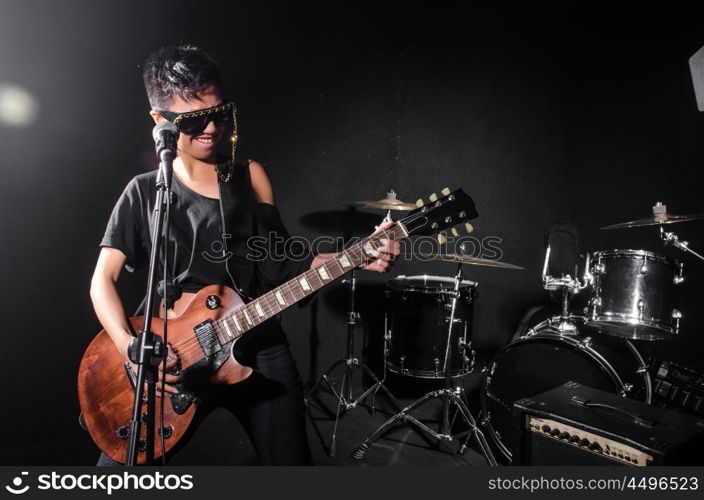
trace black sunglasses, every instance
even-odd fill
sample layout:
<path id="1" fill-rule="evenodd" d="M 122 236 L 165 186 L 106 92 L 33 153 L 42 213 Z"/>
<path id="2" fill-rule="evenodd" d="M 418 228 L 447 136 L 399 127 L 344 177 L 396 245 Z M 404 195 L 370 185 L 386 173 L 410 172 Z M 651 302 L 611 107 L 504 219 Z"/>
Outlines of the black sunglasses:
<path id="1" fill-rule="evenodd" d="M 202 132 L 211 120 L 219 128 L 234 119 L 236 109 L 232 101 L 222 101 L 224 102 L 216 106 L 195 111 L 179 113 L 160 109 L 155 109 L 156 112 L 178 127 L 179 132 L 189 135 L 196 135 Z"/>

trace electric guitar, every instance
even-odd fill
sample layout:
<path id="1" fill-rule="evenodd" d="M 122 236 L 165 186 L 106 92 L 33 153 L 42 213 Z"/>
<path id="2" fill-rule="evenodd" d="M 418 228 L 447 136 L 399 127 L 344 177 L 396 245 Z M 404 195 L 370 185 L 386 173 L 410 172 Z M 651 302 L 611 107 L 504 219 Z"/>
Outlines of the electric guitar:
<path id="1" fill-rule="evenodd" d="M 192 421 L 200 396 L 190 381 L 205 380 L 211 384 L 235 384 L 247 378 L 252 372 L 252 368 L 239 364 L 232 353 L 233 345 L 238 339 L 264 322 L 374 257 L 373 252 L 382 246 L 381 239 L 401 240 L 411 235 L 430 235 L 478 216 L 473 201 L 461 189 L 451 192 L 445 188 L 442 197 L 432 196 L 425 206 L 419 199 L 419 207 L 387 229 L 364 239 L 326 261 L 245 304 L 232 288 L 220 285 L 210 285 L 197 293 L 178 317 L 169 319 L 168 342 L 176 356 L 184 380 L 175 385 L 179 390 L 179 394 L 169 394 L 164 406 L 164 419 L 162 427 L 157 414 L 155 426 L 155 458 L 168 451 L 183 437 Z M 136 378 L 129 362 L 119 353 L 107 332 L 103 330 L 90 343 L 81 361 L 78 377 L 78 395 L 85 425 L 97 446 L 114 460 L 125 463 Z M 146 426 L 142 425 L 139 443 L 138 463 L 145 463 Z M 144 316 L 129 318 L 134 331 L 141 332 Z M 163 326 L 162 319 L 153 317 L 152 332 L 161 335 Z M 161 434 L 164 434 L 165 450 L 161 449 Z"/>

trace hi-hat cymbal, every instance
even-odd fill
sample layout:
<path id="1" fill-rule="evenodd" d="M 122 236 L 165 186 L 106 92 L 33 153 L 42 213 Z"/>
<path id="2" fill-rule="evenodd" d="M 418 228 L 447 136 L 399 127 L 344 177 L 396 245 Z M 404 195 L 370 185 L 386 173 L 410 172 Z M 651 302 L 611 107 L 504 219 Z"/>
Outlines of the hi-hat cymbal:
<path id="1" fill-rule="evenodd" d="M 449 262 L 455 262 L 465 264 L 489 267 L 509 269 L 520 270 L 524 269 L 523 267 L 503 262 L 492 260 L 473 257 L 466 255 L 451 253 L 440 253 L 436 254 L 420 254 L 421 258 L 429 260 L 439 260 Z"/>
<path id="2" fill-rule="evenodd" d="M 640 227 L 669 224 L 704 219 L 704 214 L 676 215 L 668 214 L 666 205 L 662 204 L 661 202 L 657 202 L 653 209 L 653 215 L 644 218 L 632 221 L 610 225 L 599 228 L 602 230 L 607 230 L 622 229 Z"/>
<path id="3" fill-rule="evenodd" d="M 387 198 L 375 201 L 356 201 L 347 203 L 347 205 L 361 208 L 385 210 L 410 211 L 417 208 L 416 204 L 402 202 L 396 198 L 396 193 L 392 190 L 387 193 Z"/>

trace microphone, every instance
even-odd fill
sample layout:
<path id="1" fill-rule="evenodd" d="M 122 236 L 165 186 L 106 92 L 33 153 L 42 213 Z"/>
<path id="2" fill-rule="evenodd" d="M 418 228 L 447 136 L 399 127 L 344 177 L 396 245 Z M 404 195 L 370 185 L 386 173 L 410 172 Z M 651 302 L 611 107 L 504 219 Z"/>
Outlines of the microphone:
<path id="1" fill-rule="evenodd" d="M 155 147 L 157 155 L 162 162 L 174 159 L 176 152 L 176 144 L 179 133 L 177 127 L 172 123 L 166 120 L 161 120 L 153 129 L 152 135 L 155 142 Z"/>
<path id="2" fill-rule="evenodd" d="M 179 132 L 176 126 L 172 123 L 166 120 L 161 120 L 153 129 L 152 135 L 155 142 L 155 147 L 157 155 L 160 161 L 160 174 L 157 180 L 157 186 L 162 179 L 168 192 L 171 189 L 171 180 L 173 169 L 172 164 L 176 154 L 176 144 Z"/>

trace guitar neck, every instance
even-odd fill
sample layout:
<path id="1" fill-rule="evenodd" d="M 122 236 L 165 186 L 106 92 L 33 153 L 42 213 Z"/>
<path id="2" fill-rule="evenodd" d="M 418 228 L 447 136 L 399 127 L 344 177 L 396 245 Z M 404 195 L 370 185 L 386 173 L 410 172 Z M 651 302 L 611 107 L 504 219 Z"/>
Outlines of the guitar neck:
<path id="1" fill-rule="evenodd" d="M 239 308 L 231 314 L 216 321 L 215 329 L 221 343 L 224 344 L 241 336 L 255 327 L 312 294 L 321 288 L 374 257 L 374 252 L 383 246 L 382 239 L 392 239 L 397 240 L 405 238 L 408 234 L 400 222 L 389 229 L 364 239 L 317 266 L 288 281 Z"/>

